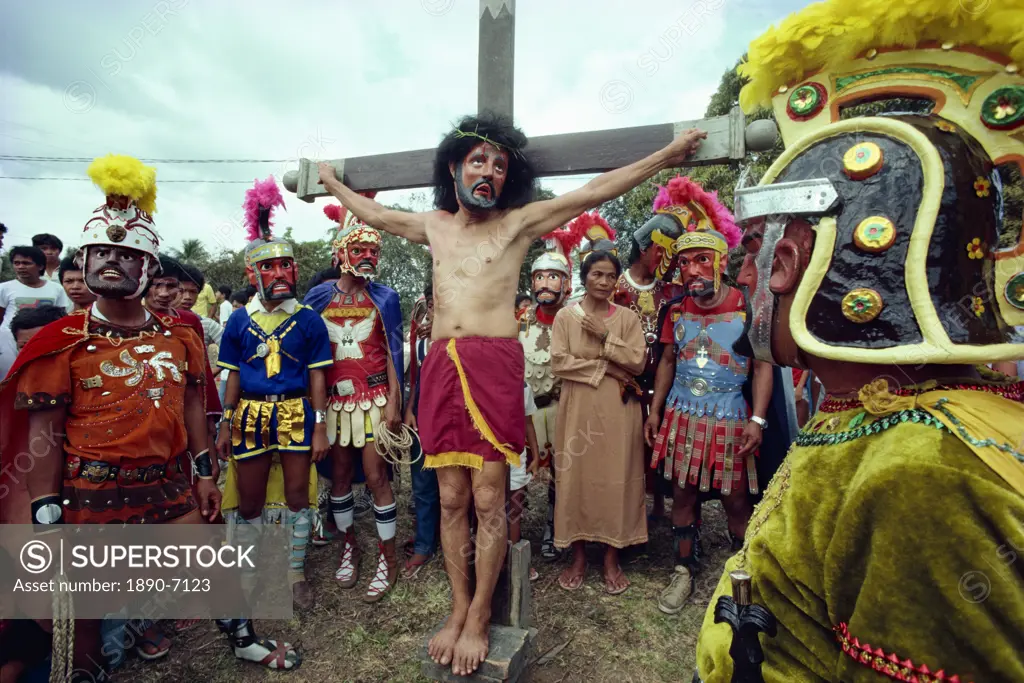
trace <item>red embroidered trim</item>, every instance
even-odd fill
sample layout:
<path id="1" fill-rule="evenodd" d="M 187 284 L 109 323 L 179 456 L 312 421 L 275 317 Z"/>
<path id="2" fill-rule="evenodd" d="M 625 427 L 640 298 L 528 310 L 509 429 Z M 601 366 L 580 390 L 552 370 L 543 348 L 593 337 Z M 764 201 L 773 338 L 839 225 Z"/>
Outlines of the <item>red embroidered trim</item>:
<path id="1" fill-rule="evenodd" d="M 847 625 L 844 621 L 833 628 L 837 640 L 846 654 L 862 665 L 870 667 L 877 672 L 893 680 L 914 683 L 962 683 L 959 675 L 948 675 L 942 670 L 933 673 L 925 664 L 916 668 L 910 659 L 901 661 L 895 653 L 886 654 L 881 648 L 873 648 L 867 643 L 862 643 L 855 637 L 850 636 Z"/>

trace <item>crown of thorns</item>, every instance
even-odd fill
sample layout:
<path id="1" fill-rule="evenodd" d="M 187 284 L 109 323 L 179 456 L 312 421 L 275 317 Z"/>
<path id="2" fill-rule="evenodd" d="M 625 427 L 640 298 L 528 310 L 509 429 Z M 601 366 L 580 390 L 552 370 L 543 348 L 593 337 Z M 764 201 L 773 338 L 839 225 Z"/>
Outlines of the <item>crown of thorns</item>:
<path id="1" fill-rule="evenodd" d="M 491 139 L 485 135 L 479 133 L 477 127 L 470 131 L 458 129 L 454 133 L 457 138 L 473 137 L 489 144 L 500 150 L 504 150 L 517 157 L 522 158 L 522 153 L 519 149 L 507 148 Z"/>

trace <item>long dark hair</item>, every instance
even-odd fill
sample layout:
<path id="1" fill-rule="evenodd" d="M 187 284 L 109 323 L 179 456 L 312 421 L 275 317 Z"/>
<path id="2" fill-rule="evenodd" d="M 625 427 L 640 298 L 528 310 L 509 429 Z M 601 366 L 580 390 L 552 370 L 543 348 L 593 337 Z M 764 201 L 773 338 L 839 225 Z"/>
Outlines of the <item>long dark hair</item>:
<path id="1" fill-rule="evenodd" d="M 522 131 L 515 127 L 510 118 L 489 112 L 483 112 L 475 116 L 466 116 L 442 139 L 435 156 L 433 173 L 434 199 L 435 208 L 453 213 L 459 210 L 454 180 L 449 165 L 462 163 L 470 151 L 485 138 L 509 154 L 509 160 L 505 184 L 495 206 L 498 210 L 520 207 L 532 201 L 535 193 L 536 172 L 524 152 L 528 141 Z"/>

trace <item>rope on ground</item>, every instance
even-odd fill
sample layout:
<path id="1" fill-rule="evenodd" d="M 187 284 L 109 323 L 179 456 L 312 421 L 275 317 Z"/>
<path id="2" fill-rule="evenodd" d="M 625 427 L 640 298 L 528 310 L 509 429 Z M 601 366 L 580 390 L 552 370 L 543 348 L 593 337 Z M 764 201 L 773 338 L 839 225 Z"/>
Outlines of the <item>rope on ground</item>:
<path id="1" fill-rule="evenodd" d="M 56 579 L 58 589 L 54 592 L 53 603 L 52 661 L 49 682 L 54 683 L 71 683 L 74 670 L 74 613 L 72 593 L 68 589 L 61 590 L 58 586 L 68 581 L 67 576 L 59 573 Z"/>
<path id="2" fill-rule="evenodd" d="M 418 440 L 418 433 L 406 424 L 401 424 L 398 432 L 392 432 L 383 421 L 379 425 L 378 431 L 375 435 L 375 447 L 379 455 L 386 461 L 395 466 L 416 464 L 422 456 L 422 452 L 414 459 L 410 459 L 409 453 L 414 442 L 414 438 Z"/>

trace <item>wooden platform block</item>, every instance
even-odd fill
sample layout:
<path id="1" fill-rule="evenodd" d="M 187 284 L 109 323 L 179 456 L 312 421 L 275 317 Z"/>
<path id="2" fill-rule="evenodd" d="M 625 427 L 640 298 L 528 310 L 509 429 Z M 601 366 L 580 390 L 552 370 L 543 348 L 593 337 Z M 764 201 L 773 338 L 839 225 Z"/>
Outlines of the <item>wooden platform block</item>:
<path id="1" fill-rule="evenodd" d="M 452 673 L 450 666 L 442 666 L 432 661 L 427 651 L 427 642 L 443 627 L 443 621 L 424 642 L 419 654 L 422 674 L 431 680 L 447 683 L 516 683 L 524 672 L 530 658 L 531 642 L 537 631 L 491 624 L 489 634 L 490 646 L 488 656 L 472 676 L 457 676 Z"/>

